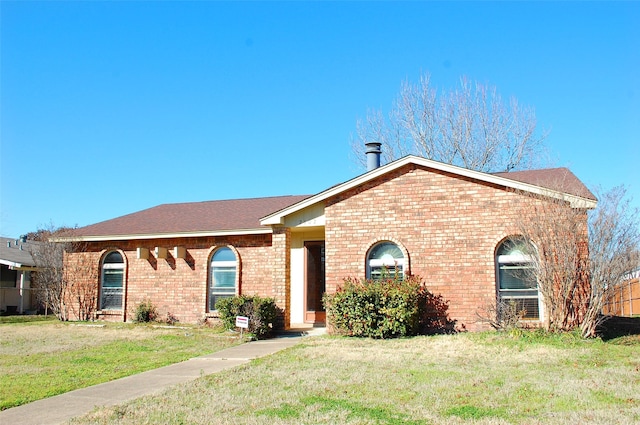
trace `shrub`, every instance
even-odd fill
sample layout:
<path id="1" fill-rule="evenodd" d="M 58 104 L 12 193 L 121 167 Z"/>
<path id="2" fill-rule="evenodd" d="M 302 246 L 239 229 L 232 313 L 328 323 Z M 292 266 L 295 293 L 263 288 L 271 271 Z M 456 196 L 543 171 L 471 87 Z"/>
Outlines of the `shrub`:
<path id="1" fill-rule="evenodd" d="M 325 294 L 323 299 L 329 322 L 336 332 L 344 335 L 377 338 L 386 338 L 411 336 L 423 333 L 433 333 L 447 330 L 452 331 L 455 323 L 446 318 L 447 305 L 440 296 L 435 296 L 429 292 L 418 277 L 410 276 L 403 280 L 398 277 L 376 280 L 358 280 L 350 278 L 345 279 L 342 286 L 333 294 Z"/>
<path id="2" fill-rule="evenodd" d="M 167 314 L 163 321 L 165 323 L 172 326 L 179 322 L 179 320 L 175 315 L 170 312 L 167 312 Z"/>
<path id="3" fill-rule="evenodd" d="M 267 338 L 272 332 L 278 316 L 278 309 L 273 298 L 262 298 L 258 296 L 248 296 L 242 295 L 218 300 L 215 306 L 226 329 L 235 329 L 235 324 L 236 316 L 244 316 L 249 318 L 249 326 L 248 331 L 258 339 Z"/>
<path id="4" fill-rule="evenodd" d="M 152 304 L 150 300 L 145 300 L 136 306 L 135 313 L 135 322 L 149 322 L 154 321 L 157 317 L 157 311 L 156 307 Z"/>
<path id="5" fill-rule="evenodd" d="M 487 323 L 496 330 L 512 332 L 521 328 L 521 321 L 526 312 L 518 307 L 517 303 L 512 300 L 501 300 L 496 303 L 490 303 L 476 313 L 480 321 Z"/>

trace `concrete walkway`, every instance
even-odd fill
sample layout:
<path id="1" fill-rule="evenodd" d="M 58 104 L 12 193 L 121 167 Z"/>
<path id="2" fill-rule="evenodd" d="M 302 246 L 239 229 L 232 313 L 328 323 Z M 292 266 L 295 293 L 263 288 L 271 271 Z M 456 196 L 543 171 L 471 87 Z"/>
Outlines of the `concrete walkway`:
<path id="1" fill-rule="evenodd" d="M 119 404 L 142 396 L 159 393 L 171 386 L 186 382 L 249 362 L 254 359 L 272 354 L 297 344 L 304 336 L 323 334 L 324 327 L 296 332 L 290 332 L 268 340 L 254 341 L 175 364 L 86 388 L 76 390 L 6 410 L 0 412 L 0 424 L 45 425 L 63 423 L 74 417 L 83 415 L 91 411 L 97 406 L 110 406 Z"/>

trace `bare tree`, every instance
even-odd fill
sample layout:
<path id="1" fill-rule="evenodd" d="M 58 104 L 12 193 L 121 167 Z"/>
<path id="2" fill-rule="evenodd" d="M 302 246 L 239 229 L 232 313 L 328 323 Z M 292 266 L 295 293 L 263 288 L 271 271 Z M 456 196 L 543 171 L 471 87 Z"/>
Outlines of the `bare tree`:
<path id="1" fill-rule="evenodd" d="M 38 242 L 32 251 L 32 255 L 39 270 L 35 275 L 33 285 L 40 303 L 44 306 L 46 311 L 50 311 L 61 320 L 68 320 L 72 319 L 87 320 L 92 318 L 97 306 L 97 290 L 98 272 L 97 263 L 87 256 L 78 257 L 63 264 L 64 253 L 82 251 L 84 247 L 75 243 L 54 242 L 53 239 L 59 238 L 65 235 L 70 229 L 66 228 L 56 228 L 50 225 L 48 229 L 41 229 L 28 235 Z"/>
<path id="2" fill-rule="evenodd" d="M 520 225 L 520 231 L 531 243 L 524 248 L 533 265 L 527 271 L 537 284 L 545 306 L 547 329 L 564 331 L 579 328 L 584 337 L 595 336 L 597 328 L 606 318 L 601 313 L 608 288 L 622 281 L 624 275 L 638 265 L 638 248 L 640 240 L 638 211 L 631 209 L 624 187 L 617 187 L 607 192 L 599 193 L 599 202 L 596 209 L 589 211 L 579 208 L 572 208 L 563 200 L 541 196 L 538 202 L 521 213 L 525 218 Z"/>
<path id="3" fill-rule="evenodd" d="M 522 273 L 529 274 L 527 281 L 537 283 L 545 311 L 545 326 L 547 330 L 565 331 L 574 329 L 580 325 L 584 319 L 589 294 L 587 214 L 584 209 L 571 208 L 565 201 L 556 199 L 544 199 L 540 197 L 539 201 L 522 212 L 523 219 L 520 225 L 520 232 L 529 243 L 518 248 L 527 256 L 530 267 L 523 269 Z"/>
<path id="4" fill-rule="evenodd" d="M 65 304 L 74 319 L 85 321 L 93 319 L 97 308 L 98 296 L 98 281 L 99 277 L 98 254 L 94 255 L 70 256 L 65 256 L 63 276 L 63 284 L 66 288 L 67 296 L 65 300 Z M 65 252 L 89 252 L 86 248 L 86 244 L 79 242 L 69 242 L 65 244 Z"/>
<path id="5" fill-rule="evenodd" d="M 450 92 L 439 93 L 431 84 L 430 74 L 424 74 L 417 85 L 406 81 L 402 83 L 399 95 L 387 117 L 379 110 L 368 111 L 366 119 L 356 122 L 356 137 L 352 139 L 352 149 L 356 159 L 362 166 L 366 165 L 364 146 L 367 142 L 379 142 L 383 144 L 383 162 L 389 162 L 408 154 L 412 154 L 478 171 L 493 172 L 527 168 L 540 159 L 545 135 L 536 134 L 536 118 L 532 108 L 521 106 L 514 97 L 505 103 L 495 87 L 474 82 L 462 78 L 458 88 Z"/>
<path id="6" fill-rule="evenodd" d="M 37 300 L 45 309 L 45 314 L 51 312 L 61 320 L 68 320 L 68 313 L 64 306 L 64 301 L 66 294 L 63 282 L 63 262 L 64 248 L 63 244 L 54 243 L 49 241 L 49 237 L 62 229 L 56 229 L 51 225 L 48 227 L 28 234 L 27 238 L 37 242 L 32 245 L 31 253 L 38 270 L 33 277 L 32 287 L 35 291 Z"/>
<path id="7" fill-rule="evenodd" d="M 594 336 L 597 328 L 605 318 L 601 313 L 609 289 L 622 282 L 627 274 L 640 265 L 640 217 L 638 209 L 632 208 L 631 201 L 624 187 L 620 186 L 599 194 L 599 207 L 591 213 L 589 219 L 589 255 L 591 292 L 585 318 L 581 325 L 582 336 Z"/>

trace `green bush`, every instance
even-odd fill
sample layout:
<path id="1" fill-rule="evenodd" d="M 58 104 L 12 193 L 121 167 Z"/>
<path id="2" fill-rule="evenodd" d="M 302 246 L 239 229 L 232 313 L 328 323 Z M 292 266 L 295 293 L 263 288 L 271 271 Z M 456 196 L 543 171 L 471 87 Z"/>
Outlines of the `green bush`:
<path id="1" fill-rule="evenodd" d="M 157 317 L 157 311 L 156 307 L 152 304 L 150 300 L 145 300 L 138 304 L 135 310 L 135 322 L 148 322 L 155 321 Z"/>
<path id="2" fill-rule="evenodd" d="M 220 315 L 220 317 L 226 329 L 235 329 L 235 324 L 236 316 L 244 316 L 249 318 L 249 326 L 248 331 L 254 335 L 258 340 L 270 336 L 276 325 L 279 311 L 274 299 L 270 298 L 262 298 L 258 296 L 248 296 L 242 295 L 218 300 L 215 306 Z"/>
<path id="3" fill-rule="evenodd" d="M 336 333 L 344 335 L 377 338 L 389 338 L 411 336 L 422 334 L 452 331 L 456 322 L 448 320 L 446 313 L 448 306 L 440 296 L 435 296 L 427 290 L 420 278 L 411 276 L 403 280 L 398 277 L 376 280 L 357 280 L 350 278 L 345 279 L 342 286 L 333 294 L 325 294 L 324 300 L 328 321 Z"/>

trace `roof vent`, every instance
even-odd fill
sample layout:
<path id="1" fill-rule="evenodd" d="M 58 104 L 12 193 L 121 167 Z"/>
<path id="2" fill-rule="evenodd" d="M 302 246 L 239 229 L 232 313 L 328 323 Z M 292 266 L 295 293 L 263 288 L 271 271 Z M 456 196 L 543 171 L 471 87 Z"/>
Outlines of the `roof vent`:
<path id="1" fill-rule="evenodd" d="M 366 148 L 367 164 L 367 171 L 371 171 L 381 166 L 380 165 L 381 143 L 377 142 L 369 142 L 365 144 Z"/>

